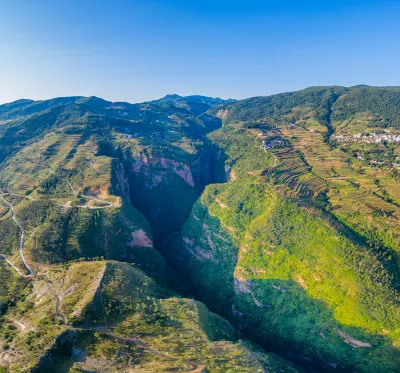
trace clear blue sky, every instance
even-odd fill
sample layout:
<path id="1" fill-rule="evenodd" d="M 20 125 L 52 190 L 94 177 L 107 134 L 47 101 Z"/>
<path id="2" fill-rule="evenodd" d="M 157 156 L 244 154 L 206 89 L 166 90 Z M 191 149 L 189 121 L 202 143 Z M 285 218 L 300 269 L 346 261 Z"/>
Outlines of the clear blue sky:
<path id="1" fill-rule="evenodd" d="M 0 0 L 0 103 L 22 98 L 44 99 L 57 96 L 78 95 L 96 95 L 109 100 L 137 102 L 160 97 L 167 93 L 192 94 L 240 98 L 294 90 L 314 85 L 400 85 L 400 1 L 396 0 L 274 0 L 86 0 Z"/>

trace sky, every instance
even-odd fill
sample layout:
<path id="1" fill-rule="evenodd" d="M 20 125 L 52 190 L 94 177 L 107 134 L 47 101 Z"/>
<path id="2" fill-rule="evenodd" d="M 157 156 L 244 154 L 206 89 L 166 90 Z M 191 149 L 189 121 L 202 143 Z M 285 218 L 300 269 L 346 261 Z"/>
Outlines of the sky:
<path id="1" fill-rule="evenodd" d="M 170 93 L 185 95 L 198 94 L 228 98 L 242 98 L 291 91 L 317 85 L 400 85 L 400 0 L 230 0 L 14 0 L 0 0 L 0 104 L 22 98 L 39 99 L 73 95 L 96 96 L 112 101 L 139 102 L 158 98 Z"/>

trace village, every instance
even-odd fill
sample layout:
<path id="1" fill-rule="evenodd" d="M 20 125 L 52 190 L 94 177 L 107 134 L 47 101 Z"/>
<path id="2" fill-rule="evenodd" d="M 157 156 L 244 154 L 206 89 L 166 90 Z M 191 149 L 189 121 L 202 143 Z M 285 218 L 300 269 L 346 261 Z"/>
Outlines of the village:
<path id="1" fill-rule="evenodd" d="M 268 133 L 262 130 L 258 130 L 258 137 L 260 137 L 264 139 L 262 142 L 262 146 L 265 152 L 269 149 L 279 148 L 287 146 L 286 141 L 281 137 L 280 136 L 280 132 L 278 131 L 269 131 Z"/>
<path id="2" fill-rule="evenodd" d="M 359 142 L 371 144 L 388 143 L 400 143 L 400 134 L 390 134 L 390 130 L 385 130 L 384 129 L 385 133 L 376 133 L 375 131 L 371 133 L 361 134 L 363 133 L 354 134 L 353 136 L 347 135 L 339 135 L 335 136 L 335 135 L 331 136 L 331 139 L 339 143 L 355 142 Z"/>

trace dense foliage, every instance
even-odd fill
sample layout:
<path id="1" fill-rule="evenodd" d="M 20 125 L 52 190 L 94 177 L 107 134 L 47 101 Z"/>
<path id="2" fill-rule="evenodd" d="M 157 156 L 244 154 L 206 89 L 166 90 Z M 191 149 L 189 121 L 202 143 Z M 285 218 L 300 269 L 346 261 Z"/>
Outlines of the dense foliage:
<path id="1" fill-rule="evenodd" d="M 274 95 L 267 97 L 259 97 L 242 100 L 231 104 L 226 104 L 222 107 L 211 109 L 214 114 L 219 110 L 227 110 L 227 114 L 223 118 L 225 122 L 242 121 L 256 121 L 265 118 L 269 118 L 273 119 L 289 112 L 298 107 L 308 107 L 316 111 L 316 118 L 327 123 L 331 120 L 342 120 L 359 113 L 367 112 L 375 117 L 370 126 L 400 128 L 400 89 L 397 87 L 379 88 L 375 87 L 361 86 L 349 88 L 337 87 L 314 87 L 299 91 Z"/>

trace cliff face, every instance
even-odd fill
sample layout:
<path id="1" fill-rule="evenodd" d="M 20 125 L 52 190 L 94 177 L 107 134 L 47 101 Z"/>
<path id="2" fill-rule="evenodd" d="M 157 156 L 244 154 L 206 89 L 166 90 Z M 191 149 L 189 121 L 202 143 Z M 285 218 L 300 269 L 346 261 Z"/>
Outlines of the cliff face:
<path id="1" fill-rule="evenodd" d="M 183 155 L 173 149 L 150 149 L 141 145 L 134 149 L 130 147 L 121 149 L 115 141 L 111 140 L 101 146 L 102 154 L 112 157 L 118 157 L 123 168 L 125 183 L 119 179 L 118 184 L 123 184 L 124 191 L 118 187 L 127 197 L 135 208 L 141 212 L 150 224 L 155 241 L 160 245 L 171 234 L 178 233 L 189 215 L 192 207 L 200 195 L 205 186 L 212 183 L 224 180 L 225 176 L 223 169 L 224 160 L 219 149 L 211 144 L 204 138 L 193 150 L 191 154 Z"/>
<path id="2" fill-rule="evenodd" d="M 234 288 L 234 277 L 233 275 L 237 262 L 238 249 L 234 244 L 228 228 L 224 228 L 220 220 L 210 215 L 207 207 L 199 200 L 194 206 L 188 220 L 185 224 L 180 236 L 173 242 L 167 255 L 170 263 L 176 263 L 176 267 L 182 271 L 185 275 L 190 278 L 194 285 L 196 293 L 213 308 L 223 312 L 226 315 L 230 315 L 232 306 L 232 300 Z"/>
<path id="3" fill-rule="evenodd" d="M 227 127 L 210 135 L 213 141 L 226 151 L 228 168 L 232 176 L 228 183 L 209 185 L 195 205 L 180 234 L 171 245 L 169 262 L 190 278 L 196 290 L 196 295 L 213 309 L 223 314 L 248 336 L 262 345 L 298 362 L 321 370 L 340 369 L 354 369 L 364 372 L 373 372 L 383 369 L 388 372 L 396 372 L 400 359 L 397 349 L 399 345 L 398 328 L 400 324 L 398 309 L 398 294 L 394 287 L 395 278 L 390 271 L 392 267 L 346 227 L 338 222 L 326 212 L 318 213 L 319 196 L 295 199 L 290 189 L 287 196 L 285 186 L 276 182 L 271 170 L 279 163 L 260 148 L 256 154 L 258 131 L 252 130 L 234 129 Z"/>
<path id="4" fill-rule="evenodd" d="M 160 242 L 166 238 L 170 233 L 178 231 L 187 217 L 191 207 L 199 196 L 199 194 L 195 187 L 193 173 L 189 164 L 179 161 L 153 155 L 149 157 L 141 154 L 139 156 L 129 159 L 124 163 L 130 186 L 132 204 L 142 212 L 151 225 L 155 239 Z"/>

